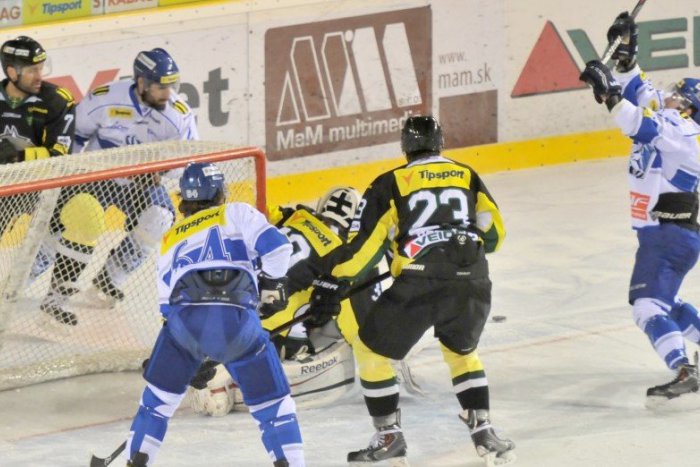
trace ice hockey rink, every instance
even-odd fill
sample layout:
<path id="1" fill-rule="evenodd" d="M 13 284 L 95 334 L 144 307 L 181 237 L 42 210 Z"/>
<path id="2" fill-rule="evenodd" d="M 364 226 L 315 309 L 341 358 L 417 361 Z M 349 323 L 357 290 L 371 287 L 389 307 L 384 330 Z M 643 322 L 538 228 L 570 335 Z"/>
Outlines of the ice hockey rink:
<path id="1" fill-rule="evenodd" d="M 646 387 L 670 381 L 674 375 L 665 368 L 641 332 L 634 326 L 626 297 L 636 240 L 629 226 L 626 159 L 612 159 L 485 175 L 485 181 L 502 209 L 508 233 L 502 249 L 490 257 L 494 292 L 492 315 L 506 315 L 507 321 L 488 323 L 480 347 L 492 391 L 492 423 L 515 441 L 519 466 L 700 466 L 698 443 L 700 424 L 700 395 L 687 396 L 686 407 L 674 406 L 660 412 L 647 409 L 643 404 Z M 143 386 L 140 375 L 133 373 L 84 376 L 0 393 L 0 466 L 86 466 L 91 453 L 106 457 L 124 440 Z M 422 350 L 408 359 L 412 372 L 427 396 L 401 395 L 401 407 L 410 463 L 414 467 L 483 466 L 473 449 L 466 426 L 457 419 L 458 405 L 451 391 L 448 371 L 432 338 L 420 342 Z M 157 461 L 160 466 L 270 466 L 252 419 L 246 413 L 234 413 L 222 418 L 204 418 L 183 407 L 176 413 Z M 332 407 L 302 410 L 299 414 L 308 466 L 344 466 L 346 452 L 365 447 L 374 431 L 357 387 Z M 682 297 L 700 304 L 700 275 L 693 271 L 683 286 Z M 111 465 L 125 465 L 124 457 Z"/>

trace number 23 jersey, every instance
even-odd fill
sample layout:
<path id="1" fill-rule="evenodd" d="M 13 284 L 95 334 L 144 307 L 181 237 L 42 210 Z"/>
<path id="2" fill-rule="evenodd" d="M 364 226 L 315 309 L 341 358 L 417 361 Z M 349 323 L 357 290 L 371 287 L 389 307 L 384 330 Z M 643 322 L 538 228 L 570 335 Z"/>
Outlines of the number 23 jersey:
<path id="1" fill-rule="evenodd" d="M 333 254 L 330 262 L 335 265 L 331 273 L 337 277 L 355 277 L 363 273 L 377 262 L 388 247 L 391 251 L 392 257 L 391 271 L 395 278 L 412 259 L 402 248 L 408 240 L 441 229 L 457 227 L 474 233 L 484 245 L 486 252 L 493 252 L 499 248 L 505 234 L 502 218 L 497 206 L 478 174 L 470 167 L 437 155 L 416 160 L 408 164 L 385 173 L 375 179 L 365 193 L 350 229 L 350 243 Z"/>

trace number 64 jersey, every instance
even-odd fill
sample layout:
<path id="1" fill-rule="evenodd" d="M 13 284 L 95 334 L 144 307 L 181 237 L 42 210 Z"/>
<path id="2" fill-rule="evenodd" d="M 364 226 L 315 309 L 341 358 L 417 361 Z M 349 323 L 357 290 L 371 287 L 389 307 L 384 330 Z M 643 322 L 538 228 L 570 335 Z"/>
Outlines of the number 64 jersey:
<path id="1" fill-rule="evenodd" d="M 355 277 L 365 272 L 379 260 L 386 249 L 390 248 L 392 256 L 391 271 L 395 278 L 420 255 L 421 251 L 444 241 L 456 230 L 467 233 L 473 240 L 484 244 L 485 253 L 496 251 L 500 246 L 505 234 L 502 218 L 497 206 L 478 174 L 468 166 L 437 155 L 419 159 L 381 175 L 374 180 L 364 195 L 350 229 L 350 243 L 330 258 L 328 264 L 335 265 L 331 273 L 336 277 Z"/>

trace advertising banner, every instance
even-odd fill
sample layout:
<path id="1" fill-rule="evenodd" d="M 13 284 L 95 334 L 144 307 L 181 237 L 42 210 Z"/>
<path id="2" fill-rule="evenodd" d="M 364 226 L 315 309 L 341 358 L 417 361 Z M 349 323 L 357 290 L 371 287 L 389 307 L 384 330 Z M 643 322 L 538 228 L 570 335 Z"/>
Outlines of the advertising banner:
<path id="1" fill-rule="evenodd" d="M 24 24 L 42 23 L 52 21 L 57 21 L 74 18 L 92 15 L 92 0 L 23 0 L 23 20 Z"/>
<path id="2" fill-rule="evenodd" d="M 432 75 L 432 21 L 430 8 L 419 8 L 305 23 L 267 30 L 265 37 L 265 108 L 267 157 L 274 160 L 374 145 L 396 140 L 397 134 L 406 118 L 412 114 L 430 112 Z"/>
<path id="3" fill-rule="evenodd" d="M 104 9 L 103 13 L 109 14 L 110 13 L 148 8 L 154 8 L 158 6 L 158 0 L 93 0 L 93 13 L 95 13 L 95 4 L 102 4 Z"/>
<path id="4" fill-rule="evenodd" d="M 7 27 L 22 24 L 22 0 L 6 0 L 0 2 L 0 27 Z"/>

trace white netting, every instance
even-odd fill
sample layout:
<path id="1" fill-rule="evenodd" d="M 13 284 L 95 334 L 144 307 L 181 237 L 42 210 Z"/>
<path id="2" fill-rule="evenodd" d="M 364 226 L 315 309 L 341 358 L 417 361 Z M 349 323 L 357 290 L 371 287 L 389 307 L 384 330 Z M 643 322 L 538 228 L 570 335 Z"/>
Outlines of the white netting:
<path id="1" fill-rule="evenodd" d="M 138 368 L 150 350 L 161 324 L 156 297 L 155 259 L 150 241 L 158 230 L 171 222 L 169 208 L 177 207 L 178 178 L 180 170 L 190 160 L 215 162 L 226 175 L 228 201 L 244 201 L 264 209 L 264 156 L 254 148 L 235 148 L 225 143 L 201 142 L 166 142 L 120 148 L 23 163 L 0 166 L 0 390 L 81 374 Z"/>

